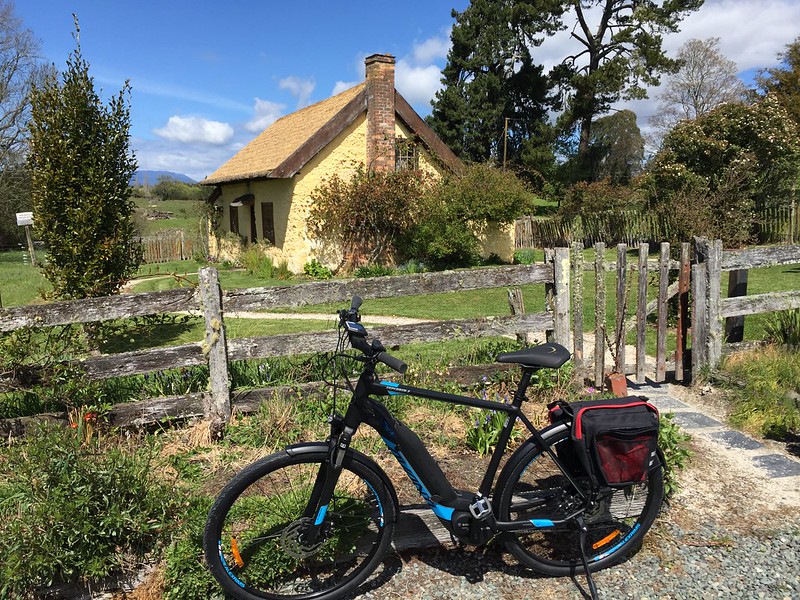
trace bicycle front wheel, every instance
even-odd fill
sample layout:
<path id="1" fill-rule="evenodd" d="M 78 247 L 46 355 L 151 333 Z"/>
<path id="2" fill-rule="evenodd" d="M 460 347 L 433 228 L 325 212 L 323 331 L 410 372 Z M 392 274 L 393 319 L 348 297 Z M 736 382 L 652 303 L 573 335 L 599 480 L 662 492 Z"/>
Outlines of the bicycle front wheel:
<path id="1" fill-rule="evenodd" d="M 573 519 L 562 524 L 547 526 L 550 522 L 567 518 L 582 506 L 582 500 L 566 477 L 547 453 L 531 441 L 511 459 L 499 481 L 495 502 L 500 521 L 535 521 L 540 527 L 532 531 L 515 533 L 506 542 L 506 547 L 520 562 L 537 571 L 550 576 L 565 576 L 583 572 L 579 529 Z M 656 518 L 663 500 L 663 473 L 661 464 L 651 469 L 645 482 L 621 488 L 604 488 L 597 493 L 594 506 L 583 514 L 588 530 L 585 547 L 590 571 L 595 571 L 619 562 L 638 548 L 643 537 Z M 561 425 L 545 431 L 543 435 L 545 441 L 565 464 L 574 466 L 574 461 L 570 461 L 571 445 L 569 426 Z M 576 472 L 577 481 L 589 489 L 588 478 Z"/>
<path id="2" fill-rule="evenodd" d="M 206 560 L 212 573 L 226 592 L 241 600 L 290 598 L 321 600 L 340 597 L 359 586 L 379 564 L 391 540 L 397 509 L 393 495 L 386 486 L 385 477 L 369 464 L 369 460 L 352 451 L 347 454 L 331 501 L 326 511 L 317 512 L 317 517 L 307 517 L 310 499 L 319 475 L 329 459 L 326 446 L 298 453 L 280 452 L 254 463 L 235 476 L 222 491 L 210 510 L 203 541 Z M 311 543 L 304 534 L 315 519 L 322 519 L 319 534 Z"/>

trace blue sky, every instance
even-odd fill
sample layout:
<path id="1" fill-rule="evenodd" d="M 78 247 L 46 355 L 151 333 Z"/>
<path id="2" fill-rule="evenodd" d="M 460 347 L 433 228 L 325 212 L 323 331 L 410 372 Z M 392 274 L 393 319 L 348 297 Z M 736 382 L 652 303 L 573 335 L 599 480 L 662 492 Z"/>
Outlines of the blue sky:
<path id="1" fill-rule="evenodd" d="M 423 117 L 430 112 L 430 102 L 439 86 L 440 72 L 446 63 L 452 9 L 464 10 L 469 0 L 407 0 L 396 2 L 357 1 L 339 2 L 311 0 L 306 2 L 174 0 L 16 0 L 16 13 L 41 42 L 41 57 L 62 70 L 69 52 L 74 48 L 72 12 L 80 19 L 82 54 L 91 66 L 96 85 L 108 94 L 117 93 L 125 79 L 131 80 L 132 143 L 141 169 L 161 169 L 184 173 L 201 180 L 278 117 L 325 98 L 363 80 L 363 59 L 371 53 L 390 53 L 397 57 L 396 87 Z M 671 54 L 689 38 L 719 37 L 722 52 L 737 64 L 746 80 L 755 69 L 775 65 L 777 54 L 800 33 L 800 0 L 707 0 L 702 9 L 682 22 L 682 32 L 667 39 L 664 46 Z M 535 55 L 542 64 L 552 65 L 566 55 L 570 41 L 568 32 L 549 40 Z M 655 106 L 656 89 L 648 101 L 619 105 L 637 111 L 642 128 Z"/>

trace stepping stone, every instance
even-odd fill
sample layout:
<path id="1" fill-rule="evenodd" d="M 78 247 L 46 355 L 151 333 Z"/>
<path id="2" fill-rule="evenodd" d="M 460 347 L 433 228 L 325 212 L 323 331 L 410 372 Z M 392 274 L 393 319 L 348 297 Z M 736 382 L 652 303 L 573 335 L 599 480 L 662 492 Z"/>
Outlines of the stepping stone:
<path id="1" fill-rule="evenodd" d="M 674 409 L 684 410 L 690 408 L 690 406 L 672 397 L 658 397 L 654 398 L 650 398 L 651 403 L 655 405 L 660 411 Z"/>
<path id="2" fill-rule="evenodd" d="M 695 412 L 679 412 L 675 414 L 674 421 L 684 427 L 691 429 L 717 427 L 723 427 L 722 423 L 706 415 Z"/>
<path id="3" fill-rule="evenodd" d="M 759 449 L 765 447 L 760 442 L 740 432 L 731 430 L 727 430 L 710 434 L 710 437 L 730 448 L 749 450 Z"/>
<path id="4" fill-rule="evenodd" d="M 788 477 L 795 476 L 800 476 L 800 462 L 795 461 L 779 454 L 770 454 L 752 457 L 753 462 L 758 466 L 766 470 L 772 478 Z"/>

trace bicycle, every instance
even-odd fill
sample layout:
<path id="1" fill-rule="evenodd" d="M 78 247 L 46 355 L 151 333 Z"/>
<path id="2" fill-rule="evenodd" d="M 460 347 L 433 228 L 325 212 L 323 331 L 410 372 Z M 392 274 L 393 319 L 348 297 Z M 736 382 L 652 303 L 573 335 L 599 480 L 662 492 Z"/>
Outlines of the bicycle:
<path id="1" fill-rule="evenodd" d="M 538 431 L 521 409 L 531 379 L 538 369 L 558 369 L 571 358 L 567 350 L 554 342 L 499 355 L 496 361 L 519 365 L 523 373 L 510 404 L 430 390 L 381 379 L 374 373 L 378 362 L 404 374 L 407 365 L 389 354 L 377 338 L 370 343 L 359 313 L 361 298 L 355 297 L 349 309 L 339 310 L 339 337 L 334 359 L 347 357 L 363 364 L 344 415 L 334 412 L 329 416 L 330 434 L 326 441 L 295 444 L 245 467 L 224 487 L 210 510 L 203 538 L 206 562 L 226 593 L 241 600 L 290 598 L 323 600 L 342 597 L 359 587 L 381 562 L 388 549 L 400 509 L 393 483 L 373 459 L 350 447 L 352 437 L 363 424 L 375 428 L 427 504 L 456 541 L 480 546 L 497 537 L 524 566 L 549 576 L 586 576 L 592 597 L 597 595 L 590 573 L 617 563 L 635 551 L 656 517 L 663 500 L 663 458 L 659 452 L 635 483 L 614 487 L 599 485 L 575 457 L 572 427 L 573 417 L 565 403 L 551 406 L 552 424 Z M 507 418 L 478 491 L 456 490 L 417 436 L 376 398 L 391 395 L 420 397 L 465 406 L 506 412 Z M 497 475 L 517 419 L 532 435 L 513 452 Z M 342 365 L 336 366 L 337 376 L 345 374 Z M 358 354 L 346 353 L 348 343 Z"/>

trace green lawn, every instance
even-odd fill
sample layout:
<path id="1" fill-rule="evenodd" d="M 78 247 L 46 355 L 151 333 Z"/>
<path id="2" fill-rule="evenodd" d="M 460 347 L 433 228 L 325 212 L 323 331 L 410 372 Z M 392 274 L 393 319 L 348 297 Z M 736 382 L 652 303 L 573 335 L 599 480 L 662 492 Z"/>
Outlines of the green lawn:
<path id="1" fill-rule="evenodd" d="M 167 200 L 163 201 L 153 198 L 149 199 L 138 197 L 132 198 L 136 207 L 137 222 L 140 226 L 142 235 L 146 236 L 155 234 L 161 231 L 182 229 L 190 235 L 199 230 L 200 218 L 200 202 L 185 200 Z M 148 219 L 144 216 L 155 211 L 162 213 L 172 213 L 169 219 Z"/>

